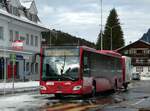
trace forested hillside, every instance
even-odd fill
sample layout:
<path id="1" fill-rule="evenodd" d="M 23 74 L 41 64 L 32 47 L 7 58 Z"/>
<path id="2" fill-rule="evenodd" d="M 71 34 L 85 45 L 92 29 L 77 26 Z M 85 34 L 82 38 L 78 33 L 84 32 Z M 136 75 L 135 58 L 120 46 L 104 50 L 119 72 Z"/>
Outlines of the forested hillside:
<path id="1" fill-rule="evenodd" d="M 54 30 L 52 30 L 48 32 L 42 32 L 43 41 L 44 40 L 46 40 L 42 42 L 42 45 L 83 45 L 95 48 L 95 44 L 84 39 L 74 36 L 70 35 L 70 34 L 59 31 L 57 31 L 53 29 Z"/>

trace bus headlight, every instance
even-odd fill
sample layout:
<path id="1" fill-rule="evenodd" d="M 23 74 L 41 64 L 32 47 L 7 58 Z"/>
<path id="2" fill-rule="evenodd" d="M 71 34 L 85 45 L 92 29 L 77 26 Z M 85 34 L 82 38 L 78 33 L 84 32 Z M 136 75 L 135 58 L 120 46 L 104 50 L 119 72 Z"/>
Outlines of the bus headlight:
<path id="1" fill-rule="evenodd" d="M 46 87 L 44 86 L 40 86 L 40 90 L 46 90 Z"/>
<path id="2" fill-rule="evenodd" d="M 73 90 L 75 91 L 78 90 L 79 90 L 83 87 L 80 85 L 78 86 L 74 86 Z"/>

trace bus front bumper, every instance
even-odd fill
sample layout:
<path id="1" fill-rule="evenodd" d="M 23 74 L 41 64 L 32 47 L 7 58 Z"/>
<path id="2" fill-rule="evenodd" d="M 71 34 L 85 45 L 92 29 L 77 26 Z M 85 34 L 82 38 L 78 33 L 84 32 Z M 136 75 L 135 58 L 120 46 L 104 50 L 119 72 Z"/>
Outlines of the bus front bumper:
<path id="1" fill-rule="evenodd" d="M 40 88 L 40 93 L 43 94 L 78 94 L 76 95 L 81 94 L 82 94 L 82 87 L 81 82 L 70 82 L 72 81 L 66 82 L 68 81 L 62 82 L 57 82 L 59 81 L 55 82 L 45 82 L 41 83 Z"/>

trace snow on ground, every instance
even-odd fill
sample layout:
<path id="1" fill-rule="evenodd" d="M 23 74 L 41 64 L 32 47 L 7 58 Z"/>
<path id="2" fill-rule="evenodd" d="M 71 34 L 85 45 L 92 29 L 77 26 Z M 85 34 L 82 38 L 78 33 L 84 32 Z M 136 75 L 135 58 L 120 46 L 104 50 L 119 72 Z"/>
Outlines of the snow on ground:
<path id="1" fill-rule="evenodd" d="M 29 81 L 27 82 L 15 82 L 14 84 L 14 88 L 21 88 L 34 87 L 38 87 L 39 85 L 39 81 Z M 7 88 L 5 89 L 9 88 L 9 89 L 13 87 L 13 83 L 12 82 L 8 83 L 3 83 L 5 82 L 1 83 L 0 84 L 0 89 L 2 89 Z"/>
<path id="2" fill-rule="evenodd" d="M 150 80 L 150 77 L 147 77 L 141 76 L 141 80 Z"/>
<path id="3" fill-rule="evenodd" d="M 42 106 L 49 100 L 45 99 L 45 96 L 41 95 L 37 92 L 33 92 L 31 93 L 21 94 L 9 95 L 0 97 L 0 111 L 30 111 L 28 110 L 33 111 L 39 111 L 36 109 L 40 109 L 38 108 Z"/>

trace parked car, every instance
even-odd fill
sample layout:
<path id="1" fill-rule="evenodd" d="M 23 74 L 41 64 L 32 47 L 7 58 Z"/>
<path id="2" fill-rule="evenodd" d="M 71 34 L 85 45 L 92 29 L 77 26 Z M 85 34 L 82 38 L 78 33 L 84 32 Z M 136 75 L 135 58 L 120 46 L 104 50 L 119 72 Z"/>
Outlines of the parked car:
<path id="1" fill-rule="evenodd" d="M 132 73 L 132 80 L 140 80 L 140 73 Z"/>

